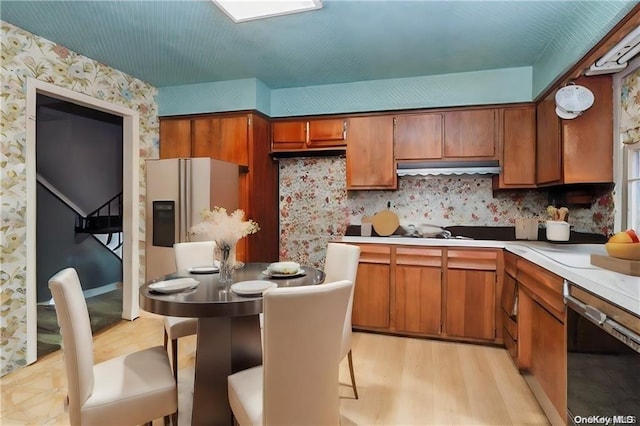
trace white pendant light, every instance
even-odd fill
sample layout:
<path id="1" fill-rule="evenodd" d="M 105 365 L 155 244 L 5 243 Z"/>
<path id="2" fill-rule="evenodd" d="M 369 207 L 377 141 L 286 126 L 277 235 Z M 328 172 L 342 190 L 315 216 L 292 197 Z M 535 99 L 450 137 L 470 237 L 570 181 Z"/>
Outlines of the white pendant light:
<path id="1" fill-rule="evenodd" d="M 573 119 L 579 116 L 593 105 L 595 98 L 593 92 L 587 88 L 583 86 L 572 84 L 563 87 L 557 91 L 555 96 L 556 110 L 556 114 L 563 119 Z"/>

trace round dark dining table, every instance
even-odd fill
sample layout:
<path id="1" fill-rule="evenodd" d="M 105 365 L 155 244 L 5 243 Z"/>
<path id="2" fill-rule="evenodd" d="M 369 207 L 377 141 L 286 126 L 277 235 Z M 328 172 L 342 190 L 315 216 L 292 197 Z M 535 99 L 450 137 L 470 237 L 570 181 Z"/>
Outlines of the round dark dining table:
<path id="1" fill-rule="evenodd" d="M 254 295 L 244 296 L 235 294 L 230 288 L 219 283 L 218 273 L 191 273 L 187 270 L 182 270 L 151 281 L 140 287 L 140 307 L 146 311 L 162 315 L 181 317 L 194 317 L 198 319 L 198 326 L 192 414 L 192 425 L 232 425 L 232 414 L 228 403 L 227 384 L 227 375 L 262 364 L 262 353 L 259 315 L 262 311 L 262 295 Z M 275 278 L 265 273 L 270 263 L 248 263 L 234 271 L 233 283 L 256 280 L 265 280 L 275 283 L 280 287 L 291 287 L 321 284 L 326 276 L 322 270 L 309 266 L 300 266 L 304 273 L 294 277 Z M 186 277 L 192 278 L 198 281 L 197 287 L 174 293 L 158 293 L 150 289 L 149 285 L 155 282 Z"/>

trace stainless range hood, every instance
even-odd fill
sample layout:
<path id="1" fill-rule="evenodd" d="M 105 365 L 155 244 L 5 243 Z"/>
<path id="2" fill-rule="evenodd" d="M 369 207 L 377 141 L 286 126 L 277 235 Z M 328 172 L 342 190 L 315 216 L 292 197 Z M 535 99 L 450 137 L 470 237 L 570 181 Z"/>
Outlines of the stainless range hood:
<path id="1" fill-rule="evenodd" d="M 501 168 L 498 161 L 466 162 L 461 161 L 459 162 L 442 161 L 438 162 L 423 162 L 419 163 L 413 162 L 397 162 L 397 176 L 431 176 L 454 175 L 492 175 L 501 173 Z"/>

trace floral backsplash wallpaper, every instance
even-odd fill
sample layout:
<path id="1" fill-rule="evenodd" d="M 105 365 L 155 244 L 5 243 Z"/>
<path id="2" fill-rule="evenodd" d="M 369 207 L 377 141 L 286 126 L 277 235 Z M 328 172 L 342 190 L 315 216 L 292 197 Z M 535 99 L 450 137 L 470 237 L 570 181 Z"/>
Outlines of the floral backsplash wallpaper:
<path id="1" fill-rule="evenodd" d="M 360 224 L 363 216 L 371 216 L 390 205 L 392 210 L 398 214 L 401 226 L 412 224 L 419 228 L 421 224 L 446 226 L 458 225 L 479 226 L 514 226 L 516 217 L 541 217 L 545 219 L 549 195 L 544 191 L 511 191 L 492 193 L 492 178 L 472 176 L 438 177 L 401 177 L 397 191 L 346 191 L 346 164 L 344 158 L 328 158 L 281 159 L 279 165 L 280 187 L 280 258 L 321 267 L 328 241 L 344 236 L 348 224 Z M 610 234 L 613 228 L 613 198 L 610 192 L 598 198 L 590 208 L 574 208 L 570 210 L 569 221 L 575 231 Z"/>
<path id="2" fill-rule="evenodd" d="M 138 111 L 140 115 L 139 131 L 141 168 L 145 158 L 158 158 L 158 117 L 156 100 L 157 89 L 135 78 L 55 44 L 3 21 L 2 23 L 1 86 L 2 105 L 0 134 L 1 138 L 1 231 L 2 241 L 0 286 L 1 290 L 0 316 L 1 324 L 0 359 L 0 376 L 26 364 L 26 285 L 27 257 L 25 244 L 27 227 L 26 218 L 26 172 L 25 167 L 26 145 L 26 79 L 30 77 Z M 140 182 L 140 242 L 144 237 L 144 181 Z M 142 169 L 139 175 L 144 176 Z"/>

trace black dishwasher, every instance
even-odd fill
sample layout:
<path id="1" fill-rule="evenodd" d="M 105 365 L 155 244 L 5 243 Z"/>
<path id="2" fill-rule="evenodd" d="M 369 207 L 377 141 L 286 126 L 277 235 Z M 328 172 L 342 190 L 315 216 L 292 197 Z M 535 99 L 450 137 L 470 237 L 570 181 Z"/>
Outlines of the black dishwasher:
<path id="1" fill-rule="evenodd" d="M 633 314 L 609 302 L 603 300 L 577 287 L 565 282 L 565 299 L 567 309 L 567 423 L 576 425 L 585 424 L 637 424 L 640 420 L 640 319 Z"/>

